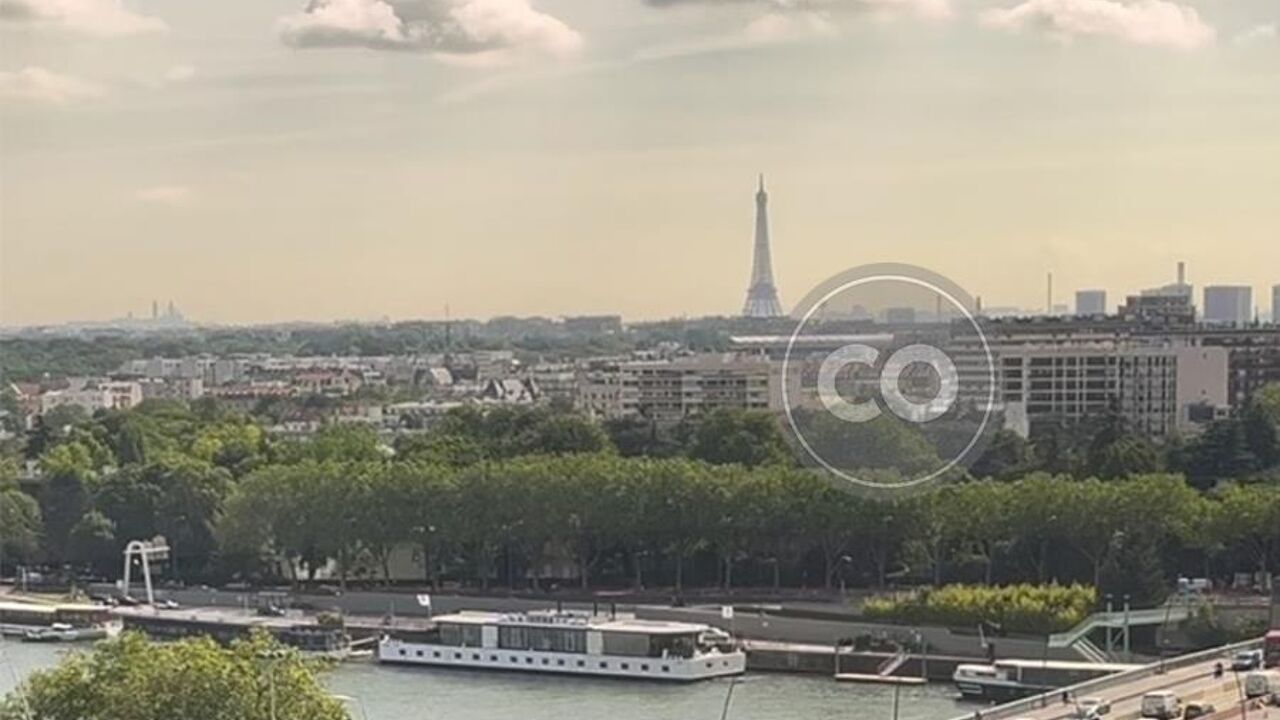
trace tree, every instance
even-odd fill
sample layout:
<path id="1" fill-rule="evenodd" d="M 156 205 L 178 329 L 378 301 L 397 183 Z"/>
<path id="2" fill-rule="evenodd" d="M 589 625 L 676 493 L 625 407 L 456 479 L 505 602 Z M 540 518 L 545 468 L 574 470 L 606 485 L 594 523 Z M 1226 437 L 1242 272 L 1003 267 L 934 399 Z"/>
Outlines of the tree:
<path id="1" fill-rule="evenodd" d="M 26 559 L 36 552 L 42 527 L 39 505 L 35 499 L 19 490 L 13 476 L 8 469 L 9 463 L 7 458 L 0 458 L 0 575 L 3 575 L 3 568 L 6 557 L 15 556 Z"/>
<path id="2" fill-rule="evenodd" d="M 99 575 L 107 575 L 111 573 L 119 556 L 115 524 L 98 510 L 91 510 L 81 517 L 70 531 L 67 544 L 67 559 L 76 564 L 90 568 Z"/>
<path id="3" fill-rule="evenodd" d="M 970 468 L 970 474 L 976 478 L 990 478 L 1003 481 L 1011 480 L 1025 475 L 1035 470 L 1038 464 L 1038 459 L 1031 444 L 1015 432 L 1002 429 L 995 434 L 981 457 Z"/>
<path id="4" fill-rule="evenodd" d="M 779 427 L 777 419 L 770 413 L 735 409 L 718 409 L 701 418 L 694 432 L 689 452 L 690 457 L 715 464 L 739 464 L 750 467 L 769 464 L 786 464 L 791 462 L 792 455 Z"/>
<path id="5" fill-rule="evenodd" d="M 44 720 L 166 720 L 346 720 L 348 716 L 340 700 L 329 695 L 316 674 L 320 666 L 261 634 L 224 648 L 209 638 L 189 639 L 167 643 L 154 643 L 137 634 L 130 633 L 99 644 L 89 653 L 68 655 L 57 668 L 33 674 L 19 691 L 0 704 L 0 720 L 24 720 L 30 707 L 30 716 Z"/>

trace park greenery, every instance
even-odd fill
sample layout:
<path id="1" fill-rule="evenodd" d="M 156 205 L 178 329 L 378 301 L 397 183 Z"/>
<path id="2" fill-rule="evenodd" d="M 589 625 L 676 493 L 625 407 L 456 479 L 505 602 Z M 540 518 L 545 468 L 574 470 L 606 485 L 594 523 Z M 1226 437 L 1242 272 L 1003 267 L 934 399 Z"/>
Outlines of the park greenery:
<path id="1" fill-rule="evenodd" d="M 386 440 L 364 425 L 331 424 L 305 440 L 272 436 L 259 420 L 206 399 L 190 403 L 147 401 L 136 409 L 95 415 L 61 408 L 0 449 L 0 561 L 10 570 L 19 563 L 67 575 L 115 577 L 125 542 L 163 534 L 174 551 L 165 573 L 178 582 L 270 581 L 387 584 L 395 580 L 483 589 L 619 588 L 810 588 L 1079 583 L 1147 603 L 1160 601 L 1174 577 L 1273 570 L 1280 561 L 1280 487 L 1272 454 L 1280 421 L 1280 389 L 1263 390 L 1241 416 L 1221 421 L 1197 438 L 1157 447 L 1126 432 L 1117 417 L 1040 429 L 1028 440 L 1002 432 L 967 478 L 919 494 L 869 498 L 845 491 L 796 462 L 774 418 L 762 413 L 719 411 L 670 427 L 639 418 L 601 423 L 568 410 L 545 407 L 461 407 L 427 430 Z M 416 557 L 420 578 L 391 577 L 397 551 Z M 40 469 L 36 475 L 21 471 L 28 460 Z M 893 439 L 903 453 L 915 445 Z"/>
<path id="2" fill-rule="evenodd" d="M 330 695 L 318 679 L 321 666 L 262 634 L 223 647 L 207 637 L 166 643 L 153 643 L 140 635 L 130 633 L 96 644 L 91 652 L 70 654 L 55 668 L 34 673 L 21 686 L 0 701 L 0 720 L 213 720 L 346 720 L 349 716 L 341 699 Z"/>
<path id="3" fill-rule="evenodd" d="M 986 622 L 1002 632 L 1060 632 L 1075 626 L 1093 612 L 1098 602 L 1097 590 L 1093 587 L 1077 584 L 1065 586 L 1054 583 L 1046 585 L 1019 584 L 1000 587 L 961 585 L 951 585 L 905 593 L 870 598 L 863 603 L 863 614 L 868 619 L 915 625 L 944 625 L 956 627 L 972 627 Z"/>

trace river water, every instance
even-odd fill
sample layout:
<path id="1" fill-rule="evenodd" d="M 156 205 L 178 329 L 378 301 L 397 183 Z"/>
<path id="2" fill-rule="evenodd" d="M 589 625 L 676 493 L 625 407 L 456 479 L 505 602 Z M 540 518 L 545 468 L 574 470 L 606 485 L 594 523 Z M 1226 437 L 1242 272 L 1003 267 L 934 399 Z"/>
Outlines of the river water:
<path id="1" fill-rule="evenodd" d="M 729 679 L 677 685 L 480 671 L 437 670 L 360 662 L 341 665 L 326 676 L 333 693 L 350 698 L 351 718 L 373 720 L 559 720 L 570 718 L 590 720 L 718 720 L 730 686 Z M 747 674 L 734 685 L 728 717 L 737 720 L 830 720 L 839 719 L 875 720 L 892 718 L 894 688 L 840 683 L 824 677 L 775 674 Z M 900 688 L 899 717 L 903 720 L 947 720 L 972 711 L 975 707 L 957 702 L 953 688 L 943 685 Z M 57 663 L 67 646 L 5 642 L 0 647 L 0 696 L 12 690 L 16 678 Z"/>

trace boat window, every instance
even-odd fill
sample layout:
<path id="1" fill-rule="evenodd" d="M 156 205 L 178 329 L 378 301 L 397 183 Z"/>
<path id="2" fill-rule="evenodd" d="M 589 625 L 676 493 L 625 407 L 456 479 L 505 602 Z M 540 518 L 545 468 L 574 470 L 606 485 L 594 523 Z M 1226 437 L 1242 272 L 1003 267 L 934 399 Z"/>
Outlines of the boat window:
<path id="1" fill-rule="evenodd" d="M 482 647 L 482 626 L 471 624 L 441 623 L 439 626 L 440 640 L 441 645 L 453 646 Z"/>

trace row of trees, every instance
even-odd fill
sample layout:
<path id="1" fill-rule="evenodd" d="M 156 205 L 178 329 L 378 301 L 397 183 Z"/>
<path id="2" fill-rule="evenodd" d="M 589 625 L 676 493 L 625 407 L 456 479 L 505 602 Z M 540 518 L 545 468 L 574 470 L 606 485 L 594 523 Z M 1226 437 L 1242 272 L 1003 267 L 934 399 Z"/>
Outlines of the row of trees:
<path id="1" fill-rule="evenodd" d="M 0 455 L 0 561 L 79 566 L 113 575 L 125 541 L 164 533 L 175 548 L 172 572 L 189 581 L 269 571 L 268 557 L 290 557 L 310 572 L 334 558 L 344 570 L 386 577 L 392 548 L 409 543 L 428 559 L 426 575 L 451 577 L 482 585 L 558 573 L 570 562 L 580 583 L 757 584 L 827 586 L 847 581 L 881 586 L 900 574 L 923 580 L 1045 581 L 1054 578 L 1108 585 L 1130 583 L 1156 589 L 1169 574 L 1271 566 L 1280 547 L 1261 528 L 1280 527 L 1273 510 L 1276 484 L 1257 474 L 1205 494 L 1206 484 L 1158 474 L 1168 461 L 1151 455 L 1111 417 L 1088 433 L 1076 425 L 1032 438 L 1001 435 L 972 472 L 993 481 L 956 483 L 919 497 L 875 502 L 849 496 L 796 466 L 774 419 L 767 414 L 721 411 L 676 427 L 661 427 L 640 418 L 601 424 L 571 412 L 543 407 L 456 410 L 428 432 L 403 436 L 389 448 L 369 429 L 333 425 L 304 442 L 269 438 L 253 420 L 205 399 L 190 405 L 150 401 L 134 411 L 49 418 L 26 436 L 25 455 L 38 459 L 44 475 L 20 485 L 16 479 L 21 446 Z M 1276 425 L 1274 389 L 1263 392 L 1241 421 L 1249 447 L 1264 448 Z M 900 454 L 916 446 L 909 438 L 886 435 L 883 442 L 864 443 Z M 1077 480 L 1088 469 L 1105 469 L 1104 480 Z M 1212 447 L 1214 433 L 1195 442 Z"/>
<path id="2" fill-rule="evenodd" d="M 1169 575 L 1272 567 L 1280 557 L 1280 486 L 1236 486 L 1211 496 L 1201 495 L 1177 475 L 1150 475 L 1112 482 L 1035 475 L 1012 483 L 981 481 L 944 486 L 930 493 L 890 500 L 857 497 L 807 471 L 777 466 L 749 469 L 676 459 L 629 459 L 597 454 L 485 462 L 459 469 L 432 464 L 307 462 L 257 471 L 235 486 L 218 529 L 225 561 L 263 572 L 275 557 L 311 572 L 333 558 L 343 578 L 363 567 L 369 577 L 386 576 L 390 554 L 397 546 L 413 546 L 424 561 L 424 582 L 438 582 L 443 575 L 485 587 L 494 580 L 518 586 L 537 585 L 545 569 L 571 565 L 579 583 L 690 585 L 799 585 L 828 587 L 853 581 L 881 588 L 900 575 L 922 581 L 1077 581 L 1148 600 L 1158 599 Z"/>

